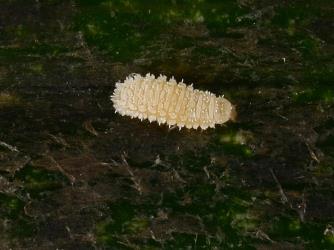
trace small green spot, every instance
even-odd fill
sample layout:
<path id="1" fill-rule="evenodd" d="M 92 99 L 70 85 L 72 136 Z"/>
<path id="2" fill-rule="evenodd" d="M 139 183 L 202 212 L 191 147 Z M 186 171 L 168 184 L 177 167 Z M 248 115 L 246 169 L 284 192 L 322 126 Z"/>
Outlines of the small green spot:
<path id="1" fill-rule="evenodd" d="M 301 228 L 300 220 L 298 219 L 294 219 L 296 220 L 293 220 L 289 223 L 288 228 L 289 231 L 292 232 L 298 232 Z"/>
<path id="2" fill-rule="evenodd" d="M 333 233 L 331 234 L 325 235 L 325 239 L 328 243 L 330 245 L 334 247 L 334 234 Z"/>
<path id="3" fill-rule="evenodd" d="M 112 244 L 114 241 L 114 235 L 112 231 L 110 231 L 110 224 L 113 222 L 107 221 L 102 221 L 96 225 L 96 229 L 95 229 L 97 237 L 97 241 L 104 244 Z"/>
<path id="4" fill-rule="evenodd" d="M 307 37 L 306 37 L 302 39 L 297 43 L 298 50 L 302 52 L 303 56 L 309 56 L 313 57 L 318 55 L 321 47 L 321 43 L 320 41 L 313 38 Z"/>
<path id="5" fill-rule="evenodd" d="M 231 131 L 226 133 L 225 133 L 220 136 L 218 142 L 224 153 L 233 155 L 237 155 L 248 158 L 253 156 L 253 151 L 247 146 L 247 142 L 250 137 L 252 137 L 248 134 L 244 132 L 240 131 Z"/>
<path id="6" fill-rule="evenodd" d="M 294 19 L 290 19 L 288 22 L 287 33 L 291 36 L 293 36 L 295 33 L 295 21 Z"/>
<path id="7" fill-rule="evenodd" d="M 334 176 L 334 165 L 322 165 L 318 166 L 318 167 L 314 169 L 314 174 L 320 177 L 324 176 L 325 177 Z"/>
<path id="8" fill-rule="evenodd" d="M 101 34 L 101 31 L 98 26 L 97 26 L 94 24 L 87 24 L 87 29 L 90 35 L 95 36 L 99 34 L 100 32 Z"/>
<path id="9" fill-rule="evenodd" d="M 30 36 L 32 32 L 27 25 L 24 25 L 20 24 L 16 26 L 10 26 L 10 25 L 4 30 L 7 35 L 11 36 L 15 36 L 16 39 L 21 39 L 23 40 L 28 38 L 29 40 L 29 34 Z"/>
<path id="10" fill-rule="evenodd" d="M 141 232 L 148 228 L 149 224 L 148 220 L 144 218 L 133 218 L 130 222 L 126 223 L 125 227 L 125 231 L 130 233 L 132 234 L 136 234 Z"/>
<path id="11" fill-rule="evenodd" d="M 251 213 L 237 213 L 233 215 L 232 226 L 242 232 L 248 232 L 255 231 L 258 226 L 259 221 L 258 220 L 256 216 Z"/>
<path id="12" fill-rule="evenodd" d="M 1 214 L 8 218 L 13 218 L 11 219 L 17 218 L 22 211 L 24 206 L 24 202 L 16 197 L 7 195 L 2 193 L 0 193 L 0 214 Z"/>
<path id="13" fill-rule="evenodd" d="M 19 98 L 15 95 L 7 92 L 0 92 L 0 108 L 5 107 L 14 106 L 19 104 L 20 102 Z"/>
<path id="14" fill-rule="evenodd" d="M 33 64 L 31 64 L 30 67 L 31 71 L 37 74 L 41 74 L 43 71 L 43 64 L 37 63 Z"/>

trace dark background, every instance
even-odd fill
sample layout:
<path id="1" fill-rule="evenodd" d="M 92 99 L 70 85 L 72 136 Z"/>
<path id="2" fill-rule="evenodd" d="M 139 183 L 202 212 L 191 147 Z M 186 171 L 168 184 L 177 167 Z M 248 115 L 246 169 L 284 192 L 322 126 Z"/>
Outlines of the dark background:
<path id="1" fill-rule="evenodd" d="M 333 0 L 305 1 L 218 0 L 104 1 L 0 0 L 0 249 L 253 249 L 334 249 L 334 73 L 333 69 L 334 35 Z M 206 130 L 171 130 L 167 127 L 114 114 L 110 97 L 117 82 L 133 72 L 163 74 L 219 95 L 223 94 L 237 107 L 238 121 Z"/>

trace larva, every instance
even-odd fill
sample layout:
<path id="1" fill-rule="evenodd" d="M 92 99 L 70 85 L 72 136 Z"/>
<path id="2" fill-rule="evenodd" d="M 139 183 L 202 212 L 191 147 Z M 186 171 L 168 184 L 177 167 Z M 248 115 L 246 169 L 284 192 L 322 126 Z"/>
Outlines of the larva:
<path id="1" fill-rule="evenodd" d="M 166 76 L 160 76 L 156 78 L 154 75 L 148 73 L 145 77 L 138 74 L 133 74 L 127 77 L 123 83 L 117 82 L 113 95 L 111 97 L 116 112 L 118 112 L 122 115 L 127 115 L 133 118 L 147 119 L 151 122 L 156 121 L 160 124 L 165 123 L 171 126 L 176 125 L 180 129 L 183 127 L 196 129 L 199 127 L 203 129 L 210 127 L 215 127 L 215 124 L 221 124 L 226 122 L 233 117 L 233 109 L 231 103 L 222 96 L 217 97 L 213 94 L 207 91 L 202 91 L 194 89 L 192 85 L 187 85 L 182 82 L 178 83 L 172 78 L 168 80 Z"/>

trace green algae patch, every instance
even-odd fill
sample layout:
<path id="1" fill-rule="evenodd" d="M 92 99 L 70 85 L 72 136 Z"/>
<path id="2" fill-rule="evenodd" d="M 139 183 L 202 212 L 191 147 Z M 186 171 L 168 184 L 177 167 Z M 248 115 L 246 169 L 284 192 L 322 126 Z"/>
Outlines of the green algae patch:
<path id="1" fill-rule="evenodd" d="M 303 104 L 304 103 L 309 103 L 320 102 L 318 101 L 328 104 L 333 104 L 334 102 L 334 90 L 330 87 L 317 87 L 313 88 L 310 88 L 299 91 L 294 93 L 293 98 L 295 102 Z"/>
<path id="2" fill-rule="evenodd" d="M 142 9 L 141 11 L 137 11 L 135 7 L 136 2 L 128 2 L 128 4 L 120 2 L 116 2 L 110 5 L 108 4 L 102 4 L 93 8 L 88 8 L 83 1 L 82 6 L 82 10 L 86 10 L 77 15 L 75 29 L 79 30 L 83 33 L 85 40 L 90 47 L 95 47 L 105 54 L 107 54 L 117 60 L 125 61 L 138 56 L 140 49 L 149 43 L 150 39 L 153 41 L 157 35 L 160 27 L 160 22 L 151 20 L 157 18 L 156 13 L 151 15 L 150 15 Z M 146 21 L 140 26 L 141 19 Z M 145 15 L 148 19 L 144 19 Z"/>
<path id="3" fill-rule="evenodd" d="M 321 164 L 321 165 L 316 167 L 313 171 L 314 175 L 318 177 L 322 177 L 324 178 L 328 177 L 329 178 L 333 178 L 334 176 L 334 165 L 329 165 Z M 327 151 L 332 151 L 334 148 L 334 146 L 329 150 Z"/>
<path id="4" fill-rule="evenodd" d="M 82 0 L 78 1 L 81 11 L 76 16 L 75 29 L 83 32 L 85 39 L 90 47 L 96 48 L 104 54 L 107 54 L 114 59 L 122 61 L 128 61 L 146 53 L 151 53 L 152 46 L 159 44 L 165 40 L 166 32 L 176 32 L 172 28 L 173 24 L 177 26 L 183 23 L 194 25 L 199 25 L 206 24 L 211 33 L 219 35 L 226 32 L 227 28 L 232 26 L 245 26 L 249 25 L 247 18 L 238 19 L 238 16 L 248 13 L 246 9 L 241 7 L 234 1 L 224 1 L 224 3 L 213 2 L 215 3 L 199 1 L 183 1 L 179 2 L 170 0 L 160 1 L 158 5 L 150 1 L 103 1 L 95 3 Z M 177 47 L 179 42 L 185 35 L 176 33 L 174 37 L 169 37 L 170 42 Z M 91 8 L 92 4 L 96 7 Z"/>
<path id="5" fill-rule="evenodd" d="M 322 60 L 327 63 L 320 68 L 318 64 L 320 59 L 312 58 L 312 63 L 306 67 L 302 74 L 302 81 L 305 82 L 304 85 L 293 86 L 292 89 L 291 97 L 294 102 L 298 104 L 317 103 L 322 103 L 330 105 L 334 103 L 334 92 L 333 87 L 334 71 L 332 65 L 331 59 L 326 56 L 322 56 Z"/>
<path id="6" fill-rule="evenodd" d="M 333 246 L 333 233 L 332 228 L 330 224 L 321 223 L 317 222 L 300 222 L 299 218 L 285 215 L 278 217 L 274 217 L 271 221 L 271 228 L 269 232 L 270 237 L 274 240 L 284 240 L 295 243 L 303 243 L 306 249 L 331 249 Z"/>
<path id="7" fill-rule="evenodd" d="M 97 239 L 98 243 L 104 246 L 111 247 L 119 247 L 127 247 L 125 243 L 125 246 L 122 237 L 128 235 L 135 235 L 147 229 L 149 225 L 147 219 L 139 217 L 136 217 L 135 207 L 126 201 L 121 201 L 116 203 L 109 206 L 110 217 L 98 223 L 95 228 L 95 232 Z"/>
<path id="8" fill-rule="evenodd" d="M 8 195 L 0 192 L 0 216 L 7 221 L 6 223 L 7 225 L 5 230 L 2 235 L 4 238 L 8 237 L 12 239 L 23 238 L 32 236 L 36 231 L 36 226 L 34 222 L 31 218 L 26 215 L 24 210 L 25 208 L 26 202 L 13 195 Z"/>
<path id="9" fill-rule="evenodd" d="M 126 201 L 122 201 L 115 204 L 111 204 L 110 207 L 110 212 L 114 222 L 112 227 L 109 229 L 112 229 L 116 231 L 122 231 L 123 229 L 123 224 L 132 220 L 135 215 L 135 210 L 134 206 Z"/>
<path id="10" fill-rule="evenodd" d="M 16 106 L 20 104 L 20 99 L 14 94 L 6 92 L 0 92 L 0 109 L 3 108 L 12 106 Z"/>
<path id="11" fill-rule="evenodd" d="M 61 188 L 68 183 L 67 179 L 64 175 L 59 172 L 46 170 L 46 169 L 34 167 L 35 166 L 28 165 L 22 169 L 16 174 L 15 178 L 22 181 L 24 185 L 24 189 L 31 195 L 35 197 L 40 197 L 46 192 L 56 190 Z"/>
<path id="12" fill-rule="evenodd" d="M 30 67 L 29 67 L 32 72 L 36 74 L 42 74 L 44 69 L 44 65 L 40 63 L 34 63 L 36 64 L 31 64 Z"/>
<path id="13" fill-rule="evenodd" d="M 233 215 L 233 219 L 231 223 L 232 227 L 237 229 L 238 231 L 246 233 L 249 232 L 256 232 L 256 231 L 258 228 L 261 221 L 258 216 L 253 213 L 249 212 L 244 212 L 246 213 L 237 213 Z"/>
<path id="14" fill-rule="evenodd" d="M 7 195 L 2 193 L 0 193 L 0 214 L 8 218 L 13 219 L 17 218 L 19 216 L 23 209 L 25 204 L 24 201 L 23 201 L 18 198 L 14 196 Z"/>
<path id="15" fill-rule="evenodd" d="M 101 222 L 96 225 L 95 230 L 96 237 L 99 244 L 106 245 L 110 247 L 121 247 L 121 245 L 118 241 L 117 237 L 114 236 L 116 235 L 115 233 L 112 229 L 110 225 L 113 222 L 105 221 L 103 222 Z"/>
<path id="16" fill-rule="evenodd" d="M 228 131 L 224 132 L 217 137 L 215 141 L 216 146 L 221 148 L 222 152 L 228 155 L 235 155 L 240 156 L 245 158 L 249 158 L 253 156 L 254 154 L 252 149 L 247 145 L 249 139 L 250 140 L 252 135 L 243 131 L 231 130 Z"/>
<path id="17" fill-rule="evenodd" d="M 149 225 L 149 221 L 145 218 L 143 218 L 135 217 L 125 225 L 125 231 L 131 234 L 133 234 L 135 235 L 147 229 L 148 229 Z"/>
<path id="18" fill-rule="evenodd" d="M 334 229 L 332 225 L 328 224 L 325 229 L 323 235 L 324 233 L 324 239 L 326 244 L 331 247 L 334 247 Z"/>
<path id="19" fill-rule="evenodd" d="M 140 226 L 140 221 L 138 221 L 137 227 L 135 221 L 133 221 L 135 215 L 135 211 L 133 206 L 129 203 L 125 201 L 123 201 L 110 205 L 109 209 L 110 215 L 109 219 L 104 220 L 97 224 L 96 229 L 96 233 L 99 240 L 103 243 L 113 243 L 114 239 L 113 235 L 122 234 L 126 231 L 128 225 L 131 232 L 131 228 L 135 231 L 139 224 Z M 131 221 L 135 222 L 131 227 Z"/>
<path id="20" fill-rule="evenodd" d="M 277 217 L 279 218 L 274 218 L 274 219 L 272 223 L 272 232 L 278 236 L 276 237 L 284 237 L 286 238 L 298 236 L 300 233 L 301 227 L 301 223 L 299 219 L 300 218 L 282 217 Z"/>
<path id="21" fill-rule="evenodd" d="M 244 233 L 253 231 L 256 228 L 257 224 L 256 222 L 258 218 L 252 210 L 253 204 L 248 201 L 235 196 L 227 197 L 226 202 L 218 204 L 218 205 L 215 211 L 217 212 L 217 225 L 231 229 L 228 230 L 236 231 L 240 233 Z"/>
<path id="22" fill-rule="evenodd" d="M 333 221 L 332 219 L 331 224 L 326 223 L 312 222 L 306 222 L 306 223 L 302 225 L 300 232 L 300 237 L 306 242 L 305 247 L 306 245 L 306 249 L 332 249 L 334 245 L 333 238 L 333 231 L 331 225 L 332 223 L 333 225 Z"/>

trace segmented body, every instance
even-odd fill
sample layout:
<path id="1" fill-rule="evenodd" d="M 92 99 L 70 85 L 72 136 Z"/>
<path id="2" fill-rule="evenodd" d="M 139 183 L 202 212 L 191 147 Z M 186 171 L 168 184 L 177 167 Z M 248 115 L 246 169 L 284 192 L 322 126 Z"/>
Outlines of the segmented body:
<path id="1" fill-rule="evenodd" d="M 113 102 L 115 110 L 122 115 L 127 115 L 133 118 L 147 119 L 151 122 L 156 121 L 160 124 L 165 123 L 171 126 L 176 125 L 181 129 L 182 127 L 191 128 L 199 128 L 206 129 L 209 127 L 213 127 L 217 124 L 221 124 L 229 120 L 231 117 L 232 106 L 230 102 L 222 96 L 218 97 L 207 91 L 202 91 L 194 89 L 192 85 L 187 85 L 182 82 L 178 83 L 172 78 L 168 80 L 166 76 L 160 76 L 156 78 L 151 73 L 144 76 L 138 74 L 134 74 L 127 77 L 123 83 L 118 82 L 111 98 Z"/>

